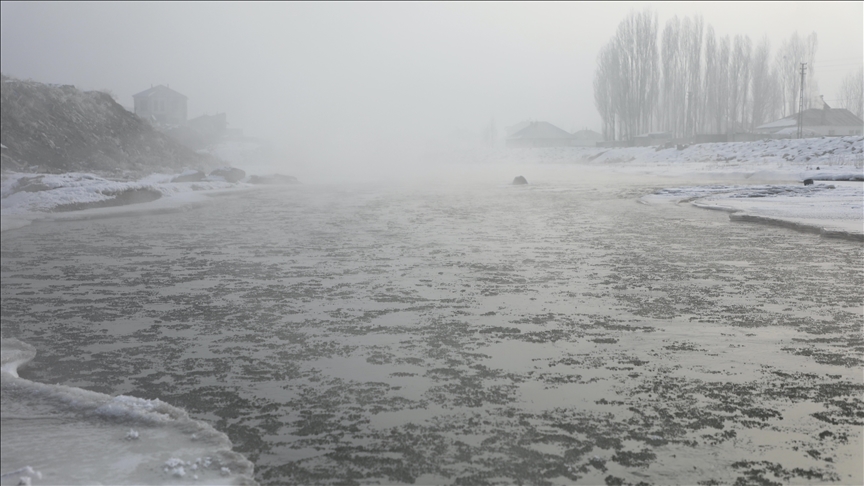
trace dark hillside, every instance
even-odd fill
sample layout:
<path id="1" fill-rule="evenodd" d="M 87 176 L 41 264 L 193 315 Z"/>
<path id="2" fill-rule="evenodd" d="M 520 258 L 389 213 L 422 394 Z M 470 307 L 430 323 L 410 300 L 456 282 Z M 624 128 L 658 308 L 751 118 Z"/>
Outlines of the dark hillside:
<path id="1" fill-rule="evenodd" d="M 83 92 L 72 86 L 59 86 L 20 80 L 0 74 L 0 112 L 2 155 L 0 167 L 4 171 L 33 171 L 52 173 L 79 171 L 94 171 L 119 174 L 127 171 L 138 172 L 177 171 L 186 168 L 209 168 L 224 164 L 214 157 L 196 153 L 152 128 L 149 124 L 114 101 L 109 94 L 95 91 Z"/>

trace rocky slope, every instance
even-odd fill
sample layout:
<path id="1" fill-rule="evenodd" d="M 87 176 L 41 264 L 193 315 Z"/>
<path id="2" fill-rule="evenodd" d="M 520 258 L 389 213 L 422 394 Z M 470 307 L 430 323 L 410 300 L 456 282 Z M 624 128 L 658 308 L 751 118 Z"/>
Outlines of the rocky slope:
<path id="1" fill-rule="evenodd" d="M 91 171 L 111 175 L 124 175 L 157 172 L 175 172 L 189 168 L 209 169 L 224 164 L 211 155 L 196 153 L 156 130 L 145 121 L 116 103 L 109 94 L 96 91 L 85 92 L 68 85 L 62 86 L 52 85 L 0 75 L 0 111 L 2 154 L 1 171 L 19 171 L 55 173 Z"/>

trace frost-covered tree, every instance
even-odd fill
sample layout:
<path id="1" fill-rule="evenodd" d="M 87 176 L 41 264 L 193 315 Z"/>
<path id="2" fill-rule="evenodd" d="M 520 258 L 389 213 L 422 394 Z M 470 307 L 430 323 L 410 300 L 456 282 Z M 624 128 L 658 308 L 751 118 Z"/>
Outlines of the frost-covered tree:
<path id="1" fill-rule="evenodd" d="M 719 133 L 719 126 L 717 126 L 715 114 L 718 108 L 719 103 L 718 94 L 718 76 L 716 40 L 713 27 L 709 25 L 706 32 L 705 39 L 705 66 L 703 87 L 704 99 L 704 110 L 702 130 L 708 133 Z"/>
<path id="2" fill-rule="evenodd" d="M 686 111 L 684 123 L 686 136 L 695 134 L 697 125 L 701 123 L 702 109 L 701 75 L 702 67 L 701 61 L 703 29 L 703 20 L 701 16 L 696 16 L 692 22 L 685 18 L 683 32 L 681 37 L 685 59 L 686 84 L 687 88 Z"/>
<path id="3" fill-rule="evenodd" d="M 847 109 L 860 118 L 864 118 L 864 68 L 860 68 L 857 72 L 850 73 L 844 78 L 837 96 L 840 101 L 840 107 Z"/>
<path id="4" fill-rule="evenodd" d="M 658 111 L 658 118 L 659 126 L 662 130 L 673 133 L 678 130 L 678 111 L 676 107 L 680 107 L 683 88 L 682 75 L 682 65 L 679 47 L 680 22 L 676 16 L 667 21 L 662 34 L 661 49 L 662 61 L 661 96 L 660 107 Z"/>
<path id="5" fill-rule="evenodd" d="M 770 42 L 767 36 L 764 36 L 756 48 L 751 61 L 751 97 L 752 95 L 750 118 L 750 130 L 764 123 L 773 117 L 773 96 L 771 92 L 775 87 L 772 78 L 772 74 L 770 63 Z"/>
<path id="6" fill-rule="evenodd" d="M 693 134 L 704 110 L 702 96 L 702 48 L 703 26 L 702 18 L 698 16 L 693 20 L 686 16 L 681 22 L 677 16 L 667 21 L 662 34 L 661 49 L 661 94 L 657 119 L 659 127 L 680 137 Z"/>
<path id="7" fill-rule="evenodd" d="M 796 32 L 791 35 L 789 39 L 783 42 L 775 57 L 775 64 L 779 80 L 783 105 L 782 115 L 787 116 L 798 112 L 800 95 L 800 71 L 802 62 L 807 64 L 805 79 L 805 109 L 809 108 L 813 98 L 819 92 L 815 80 L 815 71 L 813 63 L 818 45 L 817 38 L 815 31 L 804 39 Z"/>
<path id="8" fill-rule="evenodd" d="M 748 36 L 736 35 L 731 54 L 728 73 L 729 99 L 729 105 L 728 130 L 733 131 L 738 128 L 747 125 L 746 117 L 749 86 L 750 82 L 750 61 L 752 44 Z"/>
<path id="9" fill-rule="evenodd" d="M 729 76 L 726 74 L 729 72 L 730 52 L 730 39 L 728 35 L 723 37 L 720 41 L 719 51 L 717 57 L 717 96 L 718 102 L 714 116 L 717 129 L 717 133 L 727 133 L 728 125 L 728 117 L 730 102 L 730 97 Z"/>
<path id="10" fill-rule="evenodd" d="M 602 133 L 605 140 L 616 140 L 616 132 L 615 125 L 616 121 L 615 112 L 615 101 L 612 99 L 616 91 L 610 84 L 616 81 L 618 76 L 617 71 L 618 65 L 617 52 L 611 42 L 603 48 L 598 56 L 598 65 L 595 72 L 594 85 L 594 94 L 595 104 L 601 117 L 602 123 Z"/>
<path id="11" fill-rule="evenodd" d="M 800 62 L 806 62 L 812 67 L 817 45 L 815 32 L 805 38 L 793 33 L 773 58 L 770 43 L 765 36 L 756 47 L 747 35 L 717 37 L 712 25 L 705 25 L 701 16 L 668 19 L 657 43 L 656 18 L 647 11 L 641 14 L 633 13 L 620 23 L 614 38 L 605 45 L 598 56 L 594 85 L 595 104 L 603 120 L 604 134 L 607 139 L 627 139 L 652 127 L 656 127 L 680 137 L 704 133 L 724 134 L 737 129 L 749 130 L 778 117 L 797 111 Z M 817 89 L 812 69 L 808 69 L 806 100 L 810 101 Z"/>
<path id="12" fill-rule="evenodd" d="M 630 139 L 634 136 L 651 129 L 658 97 L 658 83 L 659 77 L 657 43 L 657 16 L 649 10 L 641 12 L 631 12 L 619 25 L 615 35 L 603 49 L 598 57 L 598 67 L 595 76 L 595 104 L 600 112 L 607 135 L 611 132 L 620 139 Z M 612 131 L 608 128 L 610 123 L 615 127 Z"/>

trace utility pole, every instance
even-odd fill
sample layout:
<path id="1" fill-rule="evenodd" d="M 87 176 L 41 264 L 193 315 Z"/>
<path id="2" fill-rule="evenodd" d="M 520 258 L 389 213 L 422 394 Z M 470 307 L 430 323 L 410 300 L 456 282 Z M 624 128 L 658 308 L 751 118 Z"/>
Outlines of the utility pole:
<path id="1" fill-rule="evenodd" d="M 797 138 L 799 139 L 803 138 L 804 118 L 804 87 L 805 79 L 806 63 L 801 63 L 801 75 L 799 107 L 798 117 L 797 132 Z"/>

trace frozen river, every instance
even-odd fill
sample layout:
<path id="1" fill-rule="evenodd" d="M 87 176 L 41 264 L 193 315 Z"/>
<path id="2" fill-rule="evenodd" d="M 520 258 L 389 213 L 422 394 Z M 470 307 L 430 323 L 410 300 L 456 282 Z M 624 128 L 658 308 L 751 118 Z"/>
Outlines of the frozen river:
<path id="1" fill-rule="evenodd" d="M 450 185 L 291 186 L 222 195 L 204 206 L 169 214 L 37 224 L 2 234 L 2 336 L 33 344 L 38 354 L 19 374 L 29 380 L 165 401 L 228 434 L 236 450 L 255 463 L 255 479 L 262 484 L 640 484 L 817 483 L 862 484 L 864 255 L 862 244 L 755 224 L 730 222 L 727 214 L 685 206 L 638 204 L 638 198 L 663 186 L 659 182 L 605 181 L 551 173 L 522 186 L 476 181 Z"/>

